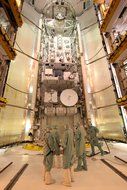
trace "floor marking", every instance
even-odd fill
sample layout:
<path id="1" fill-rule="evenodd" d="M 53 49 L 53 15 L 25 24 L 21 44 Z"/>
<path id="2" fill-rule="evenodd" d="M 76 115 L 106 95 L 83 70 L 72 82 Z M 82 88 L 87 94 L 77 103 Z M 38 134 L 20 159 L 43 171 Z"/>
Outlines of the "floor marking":
<path id="1" fill-rule="evenodd" d="M 1 173 L 5 170 L 11 165 L 14 163 L 12 162 L 11 162 L 1 170 L 0 169 L 0 173 Z"/>
<path id="2" fill-rule="evenodd" d="M 123 162 L 127 164 L 127 161 L 126 161 L 121 158 L 117 156 L 114 156 L 114 157 Z"/>
<path id="3" fill-rule="evenodd" d="M 102 162 L 111 169 L 118 175 L 127 182 L 127 176 L 124 174 L 119 170 L 110 164 L 110 163 L 103 159 L 101 159 Z"/>
<path id="4" fill-rule="evenodd" d="M 6 187 L 5 186 L 4 190 L 11 190 L 18 180 L 28 166 L 28 164 L 24 164 L 21 168 L 16 174 L 10 181 Z"/>

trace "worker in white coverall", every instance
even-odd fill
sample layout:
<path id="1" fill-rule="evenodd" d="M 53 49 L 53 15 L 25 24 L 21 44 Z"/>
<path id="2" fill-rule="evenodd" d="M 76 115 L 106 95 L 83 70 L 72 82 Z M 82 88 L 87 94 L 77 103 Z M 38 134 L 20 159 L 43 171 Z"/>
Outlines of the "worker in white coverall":
<path id="1" fill-rule="evenodd" d="M 53 158 L 55 149 L 54 144 L 54 140 L 51 132 L 51 128 L 49 127 L 47 127 L 46 132 L 44 139 L 44 158 L 43 162 L 44 166 L 44 180 L 46 185 L 49 185 L 55 183 L 55 181 L 52 177 L 50 172 L 53 166 Z"/>
<path id="2" fill-rule="evenodd" d="M 60 150 L 60 138 L 58 130 L 56 126 L 53 126 L 52 129 L 52 133 L 51 131 L 54 141 L 55 154 L 54 158 L 55 162 L 55 166 L 56 168 L 60 168 L 61 167 L 61 163 Z"/>
<path id="3" fill-rule="evenodd" d="M 63 153 L 63 165 L 64 173 L 63 180 L 62 184 L 66 186 L 71 187 L 71 182 L 74 182 L 73 173 L 72 169 L 74 156 L 74 139 L 73 130 L 66 125 L 65 128 L 62 141 Z"/>
<path id="4" fill-rule="evenodd" d="M 85 143 L 85 131 L 83 125 L 78 124 L 76 127 L 75 136 L 75 141 L 76 157 L 78 158 L 78 162 L 77 167 L 73 170 L 76 172 L 84 170 L 87 170 L 86 156 Z"/>

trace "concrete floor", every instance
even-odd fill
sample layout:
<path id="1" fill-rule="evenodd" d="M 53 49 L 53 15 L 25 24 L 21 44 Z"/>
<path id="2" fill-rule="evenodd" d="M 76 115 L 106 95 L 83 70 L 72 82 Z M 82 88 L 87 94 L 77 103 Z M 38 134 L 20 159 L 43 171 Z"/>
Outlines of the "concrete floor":
<path id="1" fill-rule="evenodd" d="M 20 146 L 15 146 L 17 147 L 10 148 L 6 150 L 1 150 L 0 153 L 0 169 L 2 168 L 10 162 L 13 161 L 13 164 L 2 173 L 0 175 L 0 190 L 4 190 L 4 189 L 11 179 L 17 172 L 22 166 L 23 164 L 28 163 L 29 165 L 26 169 L 13 188 L 13 190 L 42 190 L 40 189 L 47 190 L 58 190 L 56 189 L 64 190 L 69 188 L 62 185 L 61 186 L 62 176 L 62 169 L 58 169 L 54 168 L 52 171 L 52 174 L 56 182 L 55 184 L 48 186 L 45 185 L 43 181 L 43 156 L 38 154 L 42 153 L 41 152 L 29 151 L 25 150 Z M 87 172 L 83 171 L 82 172 L 74 173 L 75 181 L 70 189 L 75 190 L 126 190 L 127 188 L 127 182 L 126 182 L 109 168 L 100 161 L 101 156 L 97 155 L 96 157 L 92 158 L 87 158 L 88 167 L 88 171 Z M 111 152 L 111 154 L 109 155 L 104 156 L 103 158 L 109 162 L 114 166 L 121 171 L 126 175 L 127 175 L 127 165 L 120 161 L 114 158 L 114 155 L 120 156 L 120 157 L 125 159 L 127 162 L 127 145 L 114 143 L 116 144 L 110 144 Z"/>

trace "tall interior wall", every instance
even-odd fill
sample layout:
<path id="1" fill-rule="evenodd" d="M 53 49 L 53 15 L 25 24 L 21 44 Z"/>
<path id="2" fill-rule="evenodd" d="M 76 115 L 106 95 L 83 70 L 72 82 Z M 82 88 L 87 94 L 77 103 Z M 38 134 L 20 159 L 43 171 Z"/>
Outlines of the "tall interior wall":
<path id="1" fill-rule="evenodd" d="M 31 59 L 22 54 L 17 52 L 17 55 L 15 60 L 10 63 L 9 73 L 8 75 L 7 84 L 11 85 L 13 87 L 25 92 L 27 93 L 26 94 L 15 90 L 6 85 L 5 90 L 4 97 L 6 97 L 10 106 L 6 106 L 6 107 L 1 109 L 0 112 L 0 145 L 2 145 L 24 140 L 28 139 L 28 132 L 30 127 L 32 123 L 33 116 L 33 112 L 29 112 L 23 108 L 26 108 L 29 103 L 29 107 L 32 109 L 34 108 L 36 92 L 36 87 L 38 67 L 38 62 Z M 37 27 L 36 29 L 34 25 L 32 25 L 28 20 L 24 19 L 24 23 L 23 25 L 18 31 L 16 39 L 15 48 L 19 49 L 30 55 L 34 57 L 37 57 L 37 36 L 38 32 Z M 34 23 L 38 24 L 39 20 L 39 16 L 35 10 L 30 6 L 28 4 L 24 3 L 22 13 L 32 20 Z M 18 108 L 14 106 L 22 107 L 22 108 Z"/>
<path id="2" fill-rule="evenodd" d="M 85 84 L 86 94 L 86 101 L 87 107 L 88 117 L 91 118 L 93 124 L 94 124 L 99 128 L 100 132 L 100 137 L 104 137 L 108 139 L 123 140 L 124 140 L 123 129 L 123 122 L 118 108 L 116 104 L 116 99 L 114 91 L 114 86 L 113 88 L 109 69 L 108 62 L 106 58 L 101 59 L 93 63 L 89 64 L 92 61 L 106 55 L 105 51 L 104 51 L 102 43 L 102 39 L 97 21 L 94 8 L 93 7 L 88 10 L 82 15 L 78 18 L 80 25 L 81 29 L 82 29 L 92 24 L 92 23 L 96 23 L 87 29 L 83 30 L 82 31 L 81 33 L 83 42 L 85 59 L 85 63 L 89 65 L 85 65 L 86 71 L 86 78 Z M 102 91 L 101 92 L 102 89 L 106 89 Z M 99 92 L 97 93 L 94 92 Z"/>
<path id="3" fill-rule="evenodd" d="M 12 86 L 20 90 L 28 93 L 32 92 L 30 95 L 23 93 L 17 91 L 13 89 L 6 85 L 4 96 L 7 98 L 8 102 L 11 106 L 7 106 L 0 110 L 0 145 L 6 144 L 23 140 L 28 139 L 28 131 L 32 123 L 33 115 L 31 111 L 29 115 L 27 110 L 23 109 L 24 108 L 31 104 L 30 108 L 34 108 L 35 99 L 36 93 L 36 87 L 38 66 L 37 62 L 27 57 L 20 53 L 17 53 L 16 59 L 10 63 L 9 75 L 8 76 L 7 83 Z M 86 70 L 86 79 L 85 83 L 86 95 L 86 101 L 87 107 L 88 117 L 92 119 L 93 124 L 97 125 L 100 131 L 100 136 L 110 139 L 124 140 L 124 137 L 122 129 L 123 125 L 122 119 L 119 113 L 119 108 L 115 105 L 116 101 L 113 85 L 105 90 L 98 93 L 94 93 L 111 85 L 112 83 L 108 66 L 108 61 L 104 58 L 91 64 L 85 66 Z M 99 29 L 97 24 L 96 24 L 81 32 L 84 48 L 85 60 L 91 59 L 89 61 L 85 61 L 86 64 L 106 54 L 102 46 L 102 41 Z M 28 21 L 24 18 L 24 23 L 21 29 L 18 30 L 16 41 L 22 50 L 32 56 L 37 56 L 37 38 L 38 32 L 36 28 Z M 91 24 L 96 22 L 95 9 L 91 8 L 78 18 L 80 25 L 81 29 Z M 30 18 L 34 22 L 38 24 L 39 19 L 39 15 L 28 4 L 24 3 L 23 10 L 23 14 Z M 101 49 L 101 50 L 92 60 L 91 58 Z M 13 106 L 18 106 L 23 108 L 17 108 Z M 15 48 L 19 49 L 16 43 Z M 49 123 L 51 122 L 49 119 Z"/>

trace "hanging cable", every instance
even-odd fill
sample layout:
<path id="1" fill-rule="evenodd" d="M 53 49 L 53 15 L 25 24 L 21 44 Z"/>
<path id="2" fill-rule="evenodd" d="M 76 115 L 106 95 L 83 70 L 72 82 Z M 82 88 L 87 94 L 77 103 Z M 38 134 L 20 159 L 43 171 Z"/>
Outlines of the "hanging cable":
<path id="1" fill-rule="evenodd" d="M 17 45 L 20 50 L 18 50 L 18 49 L 13 47 L 12 45 L 12 47 L 15 51 L 19 51 L 18 52 L 23 54 L 28 57 L 36 61 L 40 61 L 39 60 L 35 58 L 24 52 L 17 42 L 16 43 Z"/>
<path id="2" fill-rule="evenodd" d="M 30 58 L 36 61 L 40 61 L 39 60 L 25 53 L 21 48 L 17 42 L 15 42 L 18 47 L 20 50 L 17 49 L 13 47 L 14 50 L 19 52 L 20 53 L 21 53 Z M 14 87 L 7 83 L 5 84 L 14 90 L 24 94 L 28 94 L 27 95 L 31 93 L 25 92 Z"/>
<path id="3" fill-rule="evenodd" d="M 17 42 L 15 40 L 15 42 L 19 49 L 23 52 L 23 51 Z"/>
<path id="4" fill-rule="evenodd" d="M 94 56 L 87 60 L 84 61 L 89 61 L 95 57 L 100 53 L 103 48 L 102 46 Z"/>
<path id="5" fill-rule="evenodd" d="M 86 35 L 90 32 L 92 31 L 92 27 L 91 26 L 88 30 L 84 31 L 84 35 Z"/>
<path id="6" fill-rule="evenodd" d="M 29 55 L 23 51 L 17 42 L 15 42 L 18 47 L 20 50 L 17 49 L 13 47 L 14 50 L 19 52 L 20 53 L 21 53 L 30 58 L 36 61 L 40 61 L 39 60 Z M 24 94 L 28 94 L 27 95 L 31 93 L 25 92 L 14 87 L 7 83 L 5 84 L 14 90 Z"/>
<path id="7" fill-rule="evenodd" d="M 20 14 L 31 23 L 37 27 L 38 29 L 42 31 L 42 28 L 41 28 L 37 25 L 31 20 L 22 13 Z"/>
<path id="8" fill-rule="evenodd" d="M 92 26 L 93 26 L 99 22 L 97 20 L 96 22 L 89 25 L 81 29 L 81 31 L 83 31 L 91 27 Z"/>
<path id="9" fill-rule="evenodd" d="M 42 28 L 41 28 L 37 25 L 31 20 L 22 13 L 21 14 L 22 16 L 34 25 L 40 30 L 42 31 Z M 91 24 L 87 26 L 82 29 L 81 30 L 81 31 L 85 30 L 94 25 L 98 23 L 98 21 L 96 21 L 96 22 Z"/>
<path id="10" fill-rule="evenodd" d="M 112 55 L 110 54 L 106 55 L 105 55 L 101 57 L 90 62 L 85 65 L 89 65 L 102 59 L 108 56 L 108 55 Z"/>
<path id="11" fill-rule="evenodd" d="M 39 27 L 32 21 L 23 14 L 21 12 L 21 15 L 34 25 L 39 29 L 42 31 L 43 30 Z M 20 49 L 22 48 L 18 48 L 21 50 L 21 52 L 20 51 L 16 49 L 14 50 L 19 52 L 20 52 L 20 53 L 24 53 L 24 55 L 28 56 L 28 57 L 37 61 L 40 61 L 38 60 L 35 58 L 34 58 L 31 56 L 27 54 Z M 94 22 L 96 23 L 93 23 L 90 25 L 80 30 L 82 31 L 89 28 L 90 27 L 98 23 L 99 22 Z M 93 57 L 88 60 L 86 60 L 84 61 L 88 61 L 94 58 L 103 48 L 103 46 Z M 19 45 L 17 46 L 19 47 Z M 89 64 L 91 64 L 90 62 Z"/>
<path id="12" fill-rule="evenodd" d="M 21 50 L 14 48 L 13 47 L 14 50 L 22 54 L 23 54 L 28 57 L 38 62 L 39 62 L 39 59 L 37 59 L 24 52 Z"/>
<path id="13" fill-rule="evenodd" d="M 95 108 L 95 110 L 101 109 L 109 107 L 116 106 L 117 104 L 118 103 L 113 103 L 115 104 L 107 105 Z"/>
<path id="14" fill-rule="evenodd" d="M 13 46 L 11 46 L 14 50 L 38 62 L 40 61 L 39 59 L 33 57 L 30 55 L 24 52 L 21 48 L 18 43 L 16 42 L 17 45 L 19 49 L 13 47 Z M 20 49 L 20 50 L 19 49 Z"/>
<path id="15" fill-rule="evenodd" d="M 35 111 L 33 109 L 29 108 L 16 105 L 8 104 L 6 104 L 6 106 L 15 107 L 16 108 L 23 109 L 31 111 Z"/>
<path id="16" fill-rule="evenodd" d="M 107 87 L 101 90 L 95 92 L 91 92 L 91 94 L 94 94 L 99 93 L 108 89 L 114 85 L 112 84 Z"/>
<path id="17" fill-rule="evenodd" d="M 26 92 L 25 92 L 18 89 L 14 87 L 7 83 L 5 84 L 14 90 L 17 91 L 21 93 L 27 94 L 31 94 Z"/>

